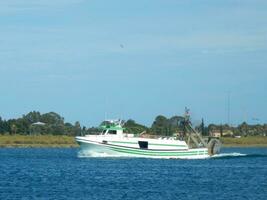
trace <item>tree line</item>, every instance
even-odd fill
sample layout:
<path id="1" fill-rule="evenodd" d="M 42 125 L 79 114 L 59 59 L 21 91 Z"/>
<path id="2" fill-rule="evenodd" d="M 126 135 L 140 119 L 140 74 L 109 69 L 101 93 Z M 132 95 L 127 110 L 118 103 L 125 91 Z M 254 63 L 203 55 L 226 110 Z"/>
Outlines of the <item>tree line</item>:
<path id="1" fill-rule="evenodd" d="M 90 127 L 88 128 L 84 126 L 82 128 L 78 121 L 73 124 L 68 122 L 65 122 L 64 118 L 57 113 L 53 112 L 46 113 L 42 114 L 37 111 L 33 111 L 19 118 L 15 119 L 3 120 L 0 116 L 0 134 L 13 134 L 36 135 L 42 134 L 65 135 L 73 136 L 91 134 L 99 132 L 98 127 Z M 185 117 L 179 116 L 175 116 L 168 118 L 162 115 L 158 115 L 154 120 L 150 127 L 140 124 L 131 119 L 123 122 L 125 130 L 125 132 L 137 134 L 144 133 L 155 135 L 170 136 L 176 133 L 180 133 L 184 131 L 183 121 Z M 205 136 L 209 136 L 215 134 L 215 133 L 225 137 L 230 136 L 245 136 L 258 135 L 267 136 L 267 124 L 250 125 L 244 122 L 237 126 L 233 127 L 226 124 L 222 124 L 218 125 L 214 124 L 205 125 L 203 119 L 201 123 L 194 128 Z"/>
<path id="2" fill-rule="evenodd" d="M 44 113 L 46 114 L 40 114 L 42 113 L 35 111 L 33 111 L 17 119 L 15 119 L 3 120 L 0 116 L 0 133 L 3 134 L 20 134 L 29 135 L 44 134 L 67 135 L 79 135 L 81 132 L 85 127 L 81 128 L 80 124 L 78 121 L 73 124 L 66 122 L 64 122 L 64 118 L 58 114 L 54 112 Z"/>

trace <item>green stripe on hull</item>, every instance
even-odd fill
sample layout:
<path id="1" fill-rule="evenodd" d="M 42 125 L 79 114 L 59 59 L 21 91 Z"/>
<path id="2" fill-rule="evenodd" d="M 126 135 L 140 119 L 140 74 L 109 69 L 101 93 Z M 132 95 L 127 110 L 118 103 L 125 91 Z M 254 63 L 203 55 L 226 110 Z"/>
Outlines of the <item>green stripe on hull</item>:
<path id="1" fill-rule="evenodd" d="M 167 146 L 182 147 L 188 147 L 186 145 L 182 145 L 168 144 L 161 144 L 149 143 L 149 145 L 156 146 Z M 136 142 L 128 142 L 114 141 L 108 141 L 111 143 L 128 144 L 134 144 L 138 145 L 138 143 Z"/>
<path id="2" fill-rule="evenodd" d="M 109 148 L 113 150 L 114 151 L 124 153 L 133 154 L 142 155 L 159 156 L 180 156 L 197 155 L 208 155 L 208 152 L 204 150 L 200 151 L 196 151 L 180 152 L 153 152 L 151 151 L 147 152 L 147 150 L 140 151 L 138 150 L 124 149 L 112 147 Z"/>

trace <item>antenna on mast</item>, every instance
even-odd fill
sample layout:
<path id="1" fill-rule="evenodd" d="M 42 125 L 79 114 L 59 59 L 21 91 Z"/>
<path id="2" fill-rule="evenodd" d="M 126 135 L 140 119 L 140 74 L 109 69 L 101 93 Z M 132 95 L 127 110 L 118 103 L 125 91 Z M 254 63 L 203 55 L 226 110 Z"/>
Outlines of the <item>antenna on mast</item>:
<path id="1" fill-rule="evenodd" d="M 105 100 L 105 121 L 109 119 L 107 117 L 108 113 L 107 115 L 108 105 L 108 98 L 106 95 Z"/>

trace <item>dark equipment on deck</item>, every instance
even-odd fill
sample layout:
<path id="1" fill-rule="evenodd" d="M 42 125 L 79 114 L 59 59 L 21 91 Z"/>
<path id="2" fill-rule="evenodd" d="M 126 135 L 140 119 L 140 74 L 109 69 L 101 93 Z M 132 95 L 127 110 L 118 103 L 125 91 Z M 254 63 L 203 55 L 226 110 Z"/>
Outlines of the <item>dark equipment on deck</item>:
<path id="1" fill-rule="evenodd" d="M 198 132 L 194 129 L 190 120 L 189 109 L 187 108 L 185 108 L 185 112 L 184 117 L 182 122 L 183 128 L 183 138 L 184 136 L 187 140 L 187 143 L 190 149 L 191 148 L 199 148 L 204 147 L 208 148 L 208 152 L 210 156 L 211 156 L 220 152 L 221 144 L 220 140 L 216 138 L 212 138 L 207 141 L 202 137 L 201 133 Z"/>

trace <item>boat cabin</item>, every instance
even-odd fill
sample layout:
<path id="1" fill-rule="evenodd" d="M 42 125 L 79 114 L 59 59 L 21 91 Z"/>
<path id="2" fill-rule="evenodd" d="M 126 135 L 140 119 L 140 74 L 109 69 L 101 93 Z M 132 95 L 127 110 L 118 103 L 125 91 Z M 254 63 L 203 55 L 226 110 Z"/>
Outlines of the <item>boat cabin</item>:
<path id="1" fill-rule="evenodd" d="M 122 136 L 123 134 L 124 127 L 123 129 L 120 123 L 121 122 L 115 121 L 104 121 L 101 126 L 100 126 L 102 130 L 101 135 L 113 135 Z"/>
<path id="2" fill-rule="evenodd" d="M 123 130 L 115 129 L 103 129 L 103 132 L 102 130 L 101 135 L 123 135 Z"/>

